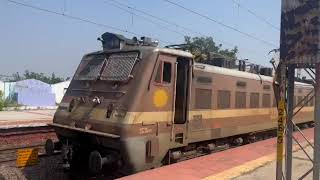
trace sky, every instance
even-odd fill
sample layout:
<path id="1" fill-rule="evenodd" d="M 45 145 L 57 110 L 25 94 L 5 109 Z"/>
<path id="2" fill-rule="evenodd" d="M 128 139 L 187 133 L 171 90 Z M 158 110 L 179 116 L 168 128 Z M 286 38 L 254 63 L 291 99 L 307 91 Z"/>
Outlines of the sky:
<path id="1" fill-rule="evenodd" d="M 246 7 L 275 26 L 280 28 L 280 20 L 281 0 L 237 0 L 242 6 L 238 6 L 231 0 L 171 0 L 184 6 L 241 31 L 274 44 L 273 46 L 248 37 L 240 33 L 198 16 L 162 0 L 115 0 L 128 5 L 192 30 L 192 32 L 176 27 L 146 16 L 142 17 L 138 12 L 130 13 L 116 7 L 111 0 L 13 0 L 23 3 L 60 13 L 89 20 L 101 25 L 96 25 L 54 14 L 18 5 L 6 0 L 0 0 L 0 75 L 10 75 L 15 72 L 34 71 L 49 74 L 53 72 L 59 76 L 66 77 L 72 76 L 84 54 L 102 49 L 101 44 L 96 38 L 105 32 L 112 32 L 122 34 L 131 39 L 134 35 L 118 31 L 121 29 L 151 37 L 160 41 L 161 46 L 167 45 L 168 42 L 178 44 L 184 41 L 183 35 L 187 35 L 192 37 L 202 35 L 211 36 L 218 43 L 222 43 L 224 48 L 231 48 L 235 46 L 239 48 L 238 59 L 245 59 L 266 66 L 272 66 L 269 62 L 271 57 L 267 52 L 278 47 L 280 34 L 279 30 L 260 20 L 241 7 Z M 110 30 L 109 26 L 118 28 Z"/>

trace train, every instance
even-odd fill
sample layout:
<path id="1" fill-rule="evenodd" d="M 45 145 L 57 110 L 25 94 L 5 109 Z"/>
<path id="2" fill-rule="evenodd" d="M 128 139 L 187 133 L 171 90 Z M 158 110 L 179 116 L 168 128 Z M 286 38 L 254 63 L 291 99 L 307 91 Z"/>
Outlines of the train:
<path id="1" fill-rule="evenodd" d="M 193 55 L 189 52 L 179 49 L 158 47 L 158 43 L 147 37 L 129 39 L 121 35 L 105 32 L 99 39 L 102 44 L 102 50 L 84 55 L 61 102 L 56 111 L 53 121 L 50 126 L 54 128 L 60 143 L 48 139 L 45 146 L 47 154 L 51 155 L 55 150 L 60 149 L 62 153 L 64 168 L 71 168 L 80 164 L 85 166 L 93 173 L 100 173 L 110 167 L 126 175 L 158 167 L 182 160 L 213 152 L 225 147 L 253 142 L 258 138 L 259 133 L 266 134 L 274 133 L 277 126 L 277 112 L 276 101 L 273 90 L 273 77 L 194 62 Z M 296 124 L 311 126 L 314 114 L 314 100 L 306 101 L 306 106 L 296 115 L 294 120 Z M 305 96 L 309 96 L 314 86 L 296 81 L 295 104 L 298 108 Z"/>

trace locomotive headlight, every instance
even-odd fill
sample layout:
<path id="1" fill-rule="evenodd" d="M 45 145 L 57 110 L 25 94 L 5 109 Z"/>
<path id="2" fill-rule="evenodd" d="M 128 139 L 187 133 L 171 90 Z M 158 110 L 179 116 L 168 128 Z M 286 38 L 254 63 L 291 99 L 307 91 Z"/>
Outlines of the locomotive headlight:
<path id="1" fill-rule="evenodd" d="M 123 119 L 125 117 L 127 110 L 123 106 L 119 105 L 110 104 L 107 106 L 106 117 L 108 119 L 112 117 L 116 119 Z"/>
<path id="2" fill-rule="evenodd" d="M 126 111 L 122 110 L 115 110 L 114 115 L 114 117 L 121 119 L 125 117 L 126 113 Z"/>
<path id="3" fill-rule="evenodd" d="M 114 115 L 113 116 L 118 119 L 121 119 L 125 117 L 127 112 L 126 108 L 125 108 L 122 106 L 116 106 L 114 111 Z"/>

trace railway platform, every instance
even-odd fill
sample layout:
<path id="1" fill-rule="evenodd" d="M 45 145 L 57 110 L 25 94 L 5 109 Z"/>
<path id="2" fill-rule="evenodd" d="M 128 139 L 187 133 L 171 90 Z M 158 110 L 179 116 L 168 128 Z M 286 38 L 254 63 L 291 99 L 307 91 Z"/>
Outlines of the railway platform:
<path id="1" fill-rule="evenodd" d="M 202 179 L 206 180 L 225 179 L 275 179 L 276 144 L 276 138 L 273 138 L 238 147 L 215 153 L 197 158 L 151 170 L 120 178 L 122 180 L 136 180 L 145 179 L 160 180 L 164 179 L 169 180 L 180 179 L 197 180 Z M 308 162 L 303 154 L 296 144 L 294 148 L 294 156 L 296 160 L 293 165 L 294 176 L 299 174 L 299 172 L 304 172 L 304 170 L 310 168 L 312 164 Z M 303 132 L 307 138 L 312 139 L 313 135 L 313 128 L 303 130 Z M 300 142 L 306 146 L 308 145 L 299 134 L 295 133 L 295 135 Z M 312 155 L 312 147 L 307 147 L 308 152 Z"/>
<path id="2" fill-rule="evenodd" d="M 55 110 L 29 110 L 25 111 L 0 111 L 0 130 L 14 128 L 28 127 L 47 126 L 47 124 L 52 122 L 53 117 Z"/>

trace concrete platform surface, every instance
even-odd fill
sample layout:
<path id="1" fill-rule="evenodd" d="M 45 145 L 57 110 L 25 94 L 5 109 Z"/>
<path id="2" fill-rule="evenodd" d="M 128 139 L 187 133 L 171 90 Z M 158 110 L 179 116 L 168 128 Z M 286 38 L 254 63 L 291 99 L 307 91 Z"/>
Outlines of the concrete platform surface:
<path id="1" fill-rule="evenodd" d="M 258 168 L 253 171 L 234 178 L 234 180 L 246 180 L 250 179 L 259 180 L 264 180 L 275 179 L 276 175 L 275 166 L 276 168 L 276 163 L 277 162 L 273 161 L 270 163 L 268 163 L 263 166 Z M 304 153 L 301 149 L 298 151 L 293 153 L 293 161 L 292 179 L 298 179 L 312 168 L 312 163 Z M 306 152 L 310 155 L 311 158 L 313 158 L 313 147 L 309 146 L 305 148 Z M 305 180 L 312 180 L 312 171 L 311 173 L 307 175 L 304 179 Z"/>
<path id="2" fill-rule="evenodd" d="M 143 179 L 162 180 L 174 180 L 178 179 L 195 180 L 203 179 L 208 180 L 232 179 L 236 178 L 243 179 L 275 179 L 275 166 L 274 162 L 276 158 L 276 138 L 272 138 L 254 143 L 223 151 L 178 163 L 147 171 L 121 178 L 123 180 L 139 180 Z M 307 129 L 303 131 L 305 135 L 309 139 L 313 139 L 313 128 L 311 129 Z M 306 144 L 302 136 L 296 132 L 295 135 L 300 142 Z M 294 148 L 296 157 L 300 157 L 301 152 L 297 150 L 299 146 L 295 145 Z M 301 164 L 302 163 L 295 164 L 295 168 L 299 168 Z M 309 167 L 302 164 L 303 168 L 309 169 Z M 295 170 L 293 171 L 298 172 L 303 171 L 303 169 Z M 304 163 L 304 160 L 300 159 L 300 161 Z"/>
<path id="3" fill-rule="evenodd" d="M 29 110 L 27 111 L 0 111 L 0 129 L 4 129 L 20 127 L 40 126 L 44 126 L 52 122 L 53 116 L 55 112 L 55 110 Z"/>

